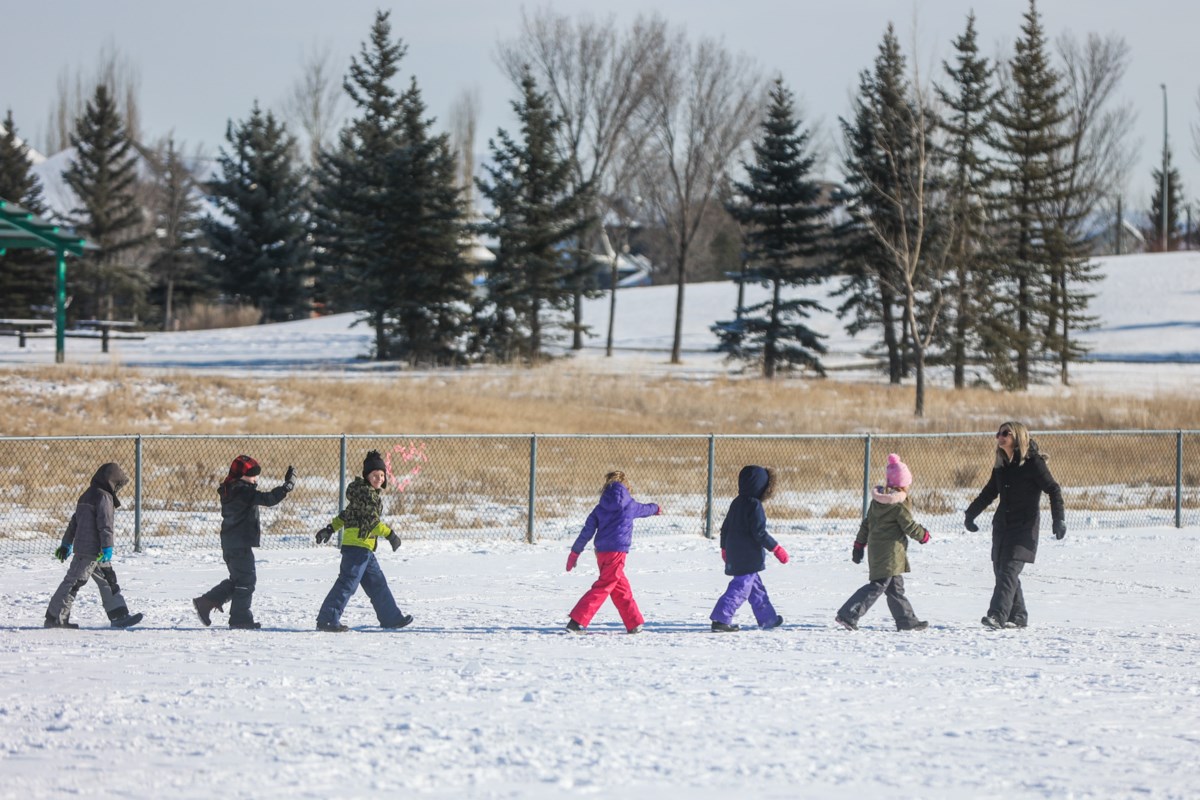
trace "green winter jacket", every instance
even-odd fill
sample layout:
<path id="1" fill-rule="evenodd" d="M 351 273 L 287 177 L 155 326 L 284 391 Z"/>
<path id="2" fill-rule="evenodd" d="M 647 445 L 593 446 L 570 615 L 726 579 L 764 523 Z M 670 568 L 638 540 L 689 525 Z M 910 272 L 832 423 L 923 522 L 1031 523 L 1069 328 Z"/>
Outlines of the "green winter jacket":
<path id="1" fill-rule="evenodd" d="M 856 539 L 856 547 L 866 546 L 870 581 L 879 580 L 909 572 L 910 568 L 907 553 L 908 537 L 923 543 L 929 532 L 913 519 L 906 492 L 888 494 L 878 485 L 872 491 L 872 499 L 866 516 L 862 521 Z"/>
<path id="2" fill-rule="evenodd" d="M 331 524 L 335 531 L 341 531 L 340 541 L 342 546 L 362 547 L 374 551 L 376 547 L 378 538 L 385 538 L 392 533 L 392 529 L 381 521 L 382 503 L 380 490 L 372 487 L 361 477 L 356 477 L 347 489 L 346 493 L 348 504 L 342 514 L 334 518 Z"/>

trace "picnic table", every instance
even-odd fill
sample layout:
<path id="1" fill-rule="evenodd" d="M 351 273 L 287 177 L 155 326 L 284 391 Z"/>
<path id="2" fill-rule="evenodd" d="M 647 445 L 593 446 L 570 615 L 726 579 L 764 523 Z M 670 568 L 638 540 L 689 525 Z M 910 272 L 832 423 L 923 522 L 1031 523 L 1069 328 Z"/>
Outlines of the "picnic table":
<path id="1" fill-rule="evenodd" d="M 30 334 L 40 332 L 52 328 L 55 324 L 53 320 L 37 319 L 0 319 L 0 335 L 18 336 L 19 347 L 25 348 L 26 341 Z"/>
<path id="2" fill-rule="evenodd" d="M 78 328 L 95 330 L 99 331 L 102 344 L 102 352 L 107 353 L 110 338 L 137 340 L 142 340 L 146 336 L 140 335 L 116 333 L 115 335 L 111 332 L 131 329 L 140 323 L 132 321 L 102 320 L 79 320 L 76 324 Z M 80 334 L 73 335 L 92 338 L 90 334 Z"/>

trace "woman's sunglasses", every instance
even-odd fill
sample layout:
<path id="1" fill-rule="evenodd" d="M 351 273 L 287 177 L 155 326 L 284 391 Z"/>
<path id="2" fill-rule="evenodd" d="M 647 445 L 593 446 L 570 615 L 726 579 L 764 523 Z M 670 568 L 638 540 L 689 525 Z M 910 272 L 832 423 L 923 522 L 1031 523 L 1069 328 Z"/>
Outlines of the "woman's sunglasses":
<path id="1" fill-rule="evenodd" d="M 1001 430 L 996 433 L 996 438 L 1004 438 L 1012 436 L 1012 431 L 1005 429 L 1006 430 Z"/>

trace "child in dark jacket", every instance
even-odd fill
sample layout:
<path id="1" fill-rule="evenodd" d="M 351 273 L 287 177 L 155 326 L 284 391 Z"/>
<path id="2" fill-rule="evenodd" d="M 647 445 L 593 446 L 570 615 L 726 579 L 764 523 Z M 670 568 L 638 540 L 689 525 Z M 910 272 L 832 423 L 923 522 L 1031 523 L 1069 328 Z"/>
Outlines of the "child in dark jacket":
<path id="1" fill-rule="evenodd" d="M 725 592 L 718 600 L 710 616 L 712 632 L 734 632 L 741 627 L 732 623 L 736 612 L 748 599 L 760 628 L 771 629 L 782 625 L 784 619 L 776 613 L 759 574 L 765 567 L 765 552 L 770 551 L 784 565 L 788 560 L 788 553 L 768 532 L 763 504 L 773 493 L 775 486 L 775 473 L 772 469 L 749 464 L 740 471 L 738 479 L 738 495 L 731 503 L 721 527 L 720 544 L 726 575 L 733 576 Z"/>
<path id="2" fill-rule="evenodd" d="M 115 509 L 121 507 L 117 494 L 129 481 L 120 466 L 110 462 L 102 465 L 93 476 L 88 489 L 81 495 L 55 555 L 61 562 L 75 552 L 66 575 L 51 598 L 44 623 L 44 627 L 78 629 L 78 625 L 70 621 L 70 613 L 79 590 L 91 579 L 97 584 L 111 627 L 120 628 L 132 626 L 142 620 L 143 614 L 130 614 L 120 589 L 111 561 L 114 543 L 114 523 Z"/>
<path id="3" fill-rule="evenodd" d="M 361 584 L 371 602 L 381 627 L 397 629 L 412 623 L 413 616 L 404 614 L 397 606 L 374 552 L 379 537 L 385 537 L 395 551 L 401 544 L 400 538 L 391 528 L 380 520 L 382 509 L 381 490 L 388 488 L 386 464 L 380 452 L 371 450 L 363 462 L 362 477 L 356 477 L 347 489 L 347 506 L 345 511 L 315 535 L 318 544 L 328 542 L 334 533 L 340 530 L 341 564 L 339 575 L 320 608 L 316 625 L 318 630 L 329 632 L 344 632 L 350 629 L 339 620 L 349 600 Z"/>
<path id="4" fill-rule="evenodd" d="M 589 515 L 568 556 L 566 570 L 571 571 L 576 565 L 579 556 L 594 536 L 596 554 L 600 575 L 592 586 L 580 599 L 570 613 L 567 630 L 580 633 L 586 628 L 605 600 L 611 597 L 629 634 L 640 633 L 644 619 L 633 597 L 630 584 L 624 572 L 626 558 L 631 545 L 634 519 L 661 514 L 661 506 L 651 503 L 640 503 L 632 498 L 624 472 L 612 471 L 606 475 L 600 501 Z"/>
<path id="5" fill-rule="evenodd" d="M 907 555 L 907 544 L 909 537 L 924 545 L 930 538 L 929 531 L 913 520 L 908 490 L 912 482 L 911 472 L 896 454 L 888 454 L 884 487 L 874 487 L 868 512 L 862 521 L 852 551 L 852 562 L 859 564 L 866 549 L 869 567 L 869 581 L 852 595 L 838 611 L 835 620 L 840 626 L 856 631 L 858 621 L 881 596 L 885 595 L 898 631 L 925 630 L 929 624 L 917 618 L 905 595 L 902 574 L 910 571 Z"/>
<path id="6" fill-rule="evenodd" d="M 261 468 L 258 462 L 246 455 L 239 455 L 231 464 L 227 475 L 218 488 L 222 515 L 221 538 L 222 554 L 229 570 L 228 578 L 192 601 L 202 624 L 210 626 L 212 610 L 223 610 L 224 603 L 232 600 L 229 616 L 229 627 L 233 629 L 259 629 L 262 625 L 253 619 L 251 603 L 256 584 L 256 567 L 253 549 L 261 545 L 261 526 L 258 510 L 260 506 L 271 507 L 280 503 L 294 489 L 295 469 L 288 465 L 283 484 L 270 491 L 258 491 L 257 484 Z"/>

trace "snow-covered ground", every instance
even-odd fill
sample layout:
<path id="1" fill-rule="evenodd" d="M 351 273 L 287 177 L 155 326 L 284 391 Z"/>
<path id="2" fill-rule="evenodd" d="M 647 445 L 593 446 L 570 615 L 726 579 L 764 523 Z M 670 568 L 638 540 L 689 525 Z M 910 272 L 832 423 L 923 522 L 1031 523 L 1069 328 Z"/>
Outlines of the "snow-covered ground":
<path id="1" fill-rule="evenodd" d="M 566 613 L 596 574 L 589 550 L 574 573 L 563 572 L 567 543 L 491 545 L 411 542 L 380 557 L 399 602 L 417 621 L 402 632 L 382 632 L 360 593 L 343 617 L 354 631 L 336 636 L 313 631 L 316 611 L 338 568 L 336 550 L 261 551 L 255 611 L 265 628 L 257 633 L 199 626 L 189 600 L 225 575 L 218 552 L 119 554 L 116 564 L 126 596 L 147 620 L 130 631 L 108 630 L 93 587 L 83 590 L 73 616 L 81 631 L 42 630 L 38 625 L 63 568 L 50 558 L 8 560 L 0 595 L 7 619 L 0 636 L 0 798 L 115 797 L 764 798 L 1195 797 L 1200 766 L 1200 689 L 1194 674 L 1200 639 L 1195 576 L 1200 530 L 1147 529 L 1071 532 L 1062 543 L 1049 538 L 1023 577 L 1032 620 L 1029 629 L 992 632 L 980 626 L 992 585 L 986 534 L 936 530 L 930 545 L 911 548 L 910 599 L 930 630 L 899 634 L 881 601 L 853 634 L 832 624 L 835 610 L 867 576 L 848 559 L 853 534 L 781 536 L 792 562 L 769 567 L 763 577 L 786 626 L 770 632 L 708 633 L 708 613 L 725 584 L 715 543 L 695 537 L 636 538 L 628 570 L 648 625 L 642 635 L 628 636 L 608 604 L 584 636 L 563 633 Z"/>
<path id="2" fill-rule="evenodd" d="M 1200 253 L 1184 252 L 1099 258 L 1102 279 L 1088 289 L 1095 294 L 1088 311 L 1097 319 L 1097 329 L 1081 334 L 1095 361 L 1071 367 L 1075 387 L 1145 392 L 1192 387 L 1200 381 Z M 317 319 L 235 329 L 181 333 L 149 333 L 143 341 L 112 341 L 109 354 L 102 354 L 99 341 L 77 338 L 65 340 L 69 363 L 112 363 L 148 368 L 199 370 L 225 373 L 267 375 L 313 370 L 348 375 L 395 371 L 397 365 L 367 362 L 372 340 L 370 327 L 354 324 L 355 314 L 343 314 Z M 607 295 L 585 302 L 584 321 L 595 334 L 575 360 L 593 370 L 683 375 L 711 375 L 732 369 L 714 349 L 717 342 L 710 325 L 734 317 L 738 288 L 730 282 L 687 285 L 682 330 L 683 365 L 667 364 L 675 325 L 676 287 L 668 286 L 618 289 L 614 330 L 615 358 L 604 357 L 610 301 Z M 811 327 L 827 336 L 828 355 L 822 360 L 840 376 L 858 379 L 879 377 L 875 371 L 852 368 L 866 364 L 861 354 L 874 343 L 868 336 L 850 337 L 833 312 L 839 299 L 829 297 L 836 280 L 800 291 L 832 310 L 812 317 Z M 24 350 L 11 338 L 0 342 L 0 365 L 53 363 L 54 339 L 32 339 Z M 748 305 L 766 298 L 766 289 L 753 285 L 745 290 Z"/>

